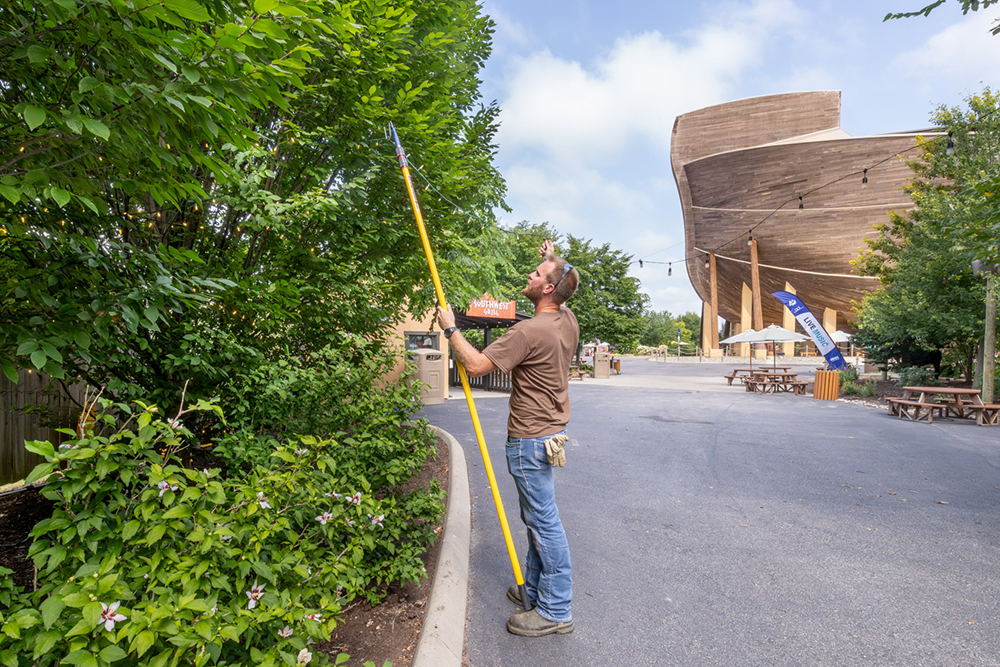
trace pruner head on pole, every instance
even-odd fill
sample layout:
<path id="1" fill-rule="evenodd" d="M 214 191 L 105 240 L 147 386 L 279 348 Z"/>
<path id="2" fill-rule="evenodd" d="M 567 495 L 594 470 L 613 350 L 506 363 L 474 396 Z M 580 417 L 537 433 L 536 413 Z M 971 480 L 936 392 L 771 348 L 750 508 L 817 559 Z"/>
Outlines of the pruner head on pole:
<path id="1" fill-rule="evenodd" d="M 407 161 L 395 127 L 392 122 L 389 122 L 388 128 L 389 127 L 396 150 L 397 159 L 399 163 L 400 167 L 404 169 L 408 167 Z"/>

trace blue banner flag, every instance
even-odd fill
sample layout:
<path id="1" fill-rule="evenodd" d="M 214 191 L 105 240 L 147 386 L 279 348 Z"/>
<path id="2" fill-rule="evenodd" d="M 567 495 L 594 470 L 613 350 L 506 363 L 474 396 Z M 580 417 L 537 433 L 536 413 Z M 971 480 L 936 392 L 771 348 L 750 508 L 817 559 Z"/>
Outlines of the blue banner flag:
<path id="1" fill-rule="evenodd" d="M 777 291 L 771 294 L 787 307 L 811 338 L 832 369 L 838 370 L 847 367 L 846 363 L 832 339 L 810 310 L 796 295 L 782 291 Z"/>

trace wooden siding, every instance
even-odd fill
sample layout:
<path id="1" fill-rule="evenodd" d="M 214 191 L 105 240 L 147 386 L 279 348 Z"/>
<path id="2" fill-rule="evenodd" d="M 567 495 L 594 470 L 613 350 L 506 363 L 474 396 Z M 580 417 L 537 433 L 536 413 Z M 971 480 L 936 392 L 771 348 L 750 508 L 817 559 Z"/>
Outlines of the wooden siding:
<path id="1" fill-rule="evenodd" d="M 23 480 L 42 459 L 24 449 L 24 441 L 45 440 L 56 443 L 66 440 L 68 436 L 56 432 L 55 428 L 75 428 L 79 405 L 83 400 L 84 386 L 80 384 L 69 386 L 70 398 L 60 383 L 43 374 L 21 370 L 17 385 L 11 382 L 0 373 L 0 485 Z"/>
<path id="2" fill-rule="evenodd" d="M 751 285 L 749 230 L 757 242 L 764 325 L 783 322 L 783 306 L 768 294 L 791 284 L 817 316 L 828 308 L 850 316 L 851 305 L 877 284 L 872 278 L 855 275 L 850 263 L 875 233 L 873 225 L 885 222 L 890 211 L 912 209 L 912 203 L 901 190 L 912 174 L 903 159 L 889 156 L 899 153 L 912 160 L 918 132 L 852 138 L 839 130 L 840 94 L 836 90 L 759 97 L 728 103 L 686 114 L 675 120 L 670 157 L 683 208 L 688 276 L 702 301 L 711 301 L 711 275 L 704 262 L 708 252 L 715 251 L 719 317 L 740 322 L 743 284 Z M 864 168 L 869 168 L 867 188 L 860 187 Z M 804 208 L 798 208 L 800 194 Z"/>

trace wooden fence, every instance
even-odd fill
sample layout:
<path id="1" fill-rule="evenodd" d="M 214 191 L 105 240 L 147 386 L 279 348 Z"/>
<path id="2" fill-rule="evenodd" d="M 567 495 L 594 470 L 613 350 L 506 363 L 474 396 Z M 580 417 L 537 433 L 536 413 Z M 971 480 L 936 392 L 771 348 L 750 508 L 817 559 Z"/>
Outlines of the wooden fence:
<path id="1" fill-rule="evenodd" d="M 483 376 L 474 378 L 468 377 L 470 388 L 510 393 L 512 388 L 510 375 L 499 370 L 496 370 Z M 451 387 L 461 386 L 461 380 L 457 369 L 457 365 L 452 361 L 449 373 L 449 383 Z"/>
<path id="2" fill-rule="evenodd" d="M 11 383 L 6 376 L 0 373 L 0 484 L 8 484 L 25 478 L 42 459 L 24 449 L 24 441 L 45 440 L 56 443 L 66 440 L 68 436 L 55 432 L 55 428 L 74 428 L 83 398 L 84 384 L 67 385 L 72 398 L 68 395 L 62 384 L 41 373 L 21 370 L 17 384 Z"/>

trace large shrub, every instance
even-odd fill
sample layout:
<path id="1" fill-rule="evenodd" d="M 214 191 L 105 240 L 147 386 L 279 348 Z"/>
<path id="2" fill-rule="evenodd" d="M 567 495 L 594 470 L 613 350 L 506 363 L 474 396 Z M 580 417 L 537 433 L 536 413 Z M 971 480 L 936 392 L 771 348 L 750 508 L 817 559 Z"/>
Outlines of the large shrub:
<path id="1" fill-rule="evenodd" d="M 202 401 L 164 422 L 155 406 L 140 406 L 134 415 L 125 405 L 114 406 L 124 418 L 120 426 L 110 414 L 97 419 L 109 432 L 90 431 L 56 448 L 48 442 L 31 442 L 27 447 L 46 458 L 28 480 L 51 476 L 42 493 L 56 503 L 52 517 L 37 524 L 29 554 L 38 568 L 37 586 L 29 591 L 0 590 L 0 601 L 10 603 L 3 616 L 0 662 L 6 666 L 67 664 L 94 667 L 106 665 L 294 665 L 307 659 L 307 641 L 328 639 L 344 602 L 360 596 L 375 602 L 388 581 L 415 581 L 424 575 L 420 559 L 442 510 L 438 487 L 404 493 L 398 486 L 411 475 L 386 471 L 407 471 L 431 454 L 433 438 L 422 423 L 402 427 L 398 416 L 390 430 L 407 434 L 406 446 L 380 451 L 378 461 L 367 443 L 350 437 L 318 439 L 308 435 L 274 445 L 267 464 L 260 460 L 224 474 L 219 468 L 193 469 L 180 465 L 193 438 L 184 424 L 205 411 L 222 412 L 216 405 Z M 326 656 L 316 653 L 313 664 L 326 664 Z"/>

